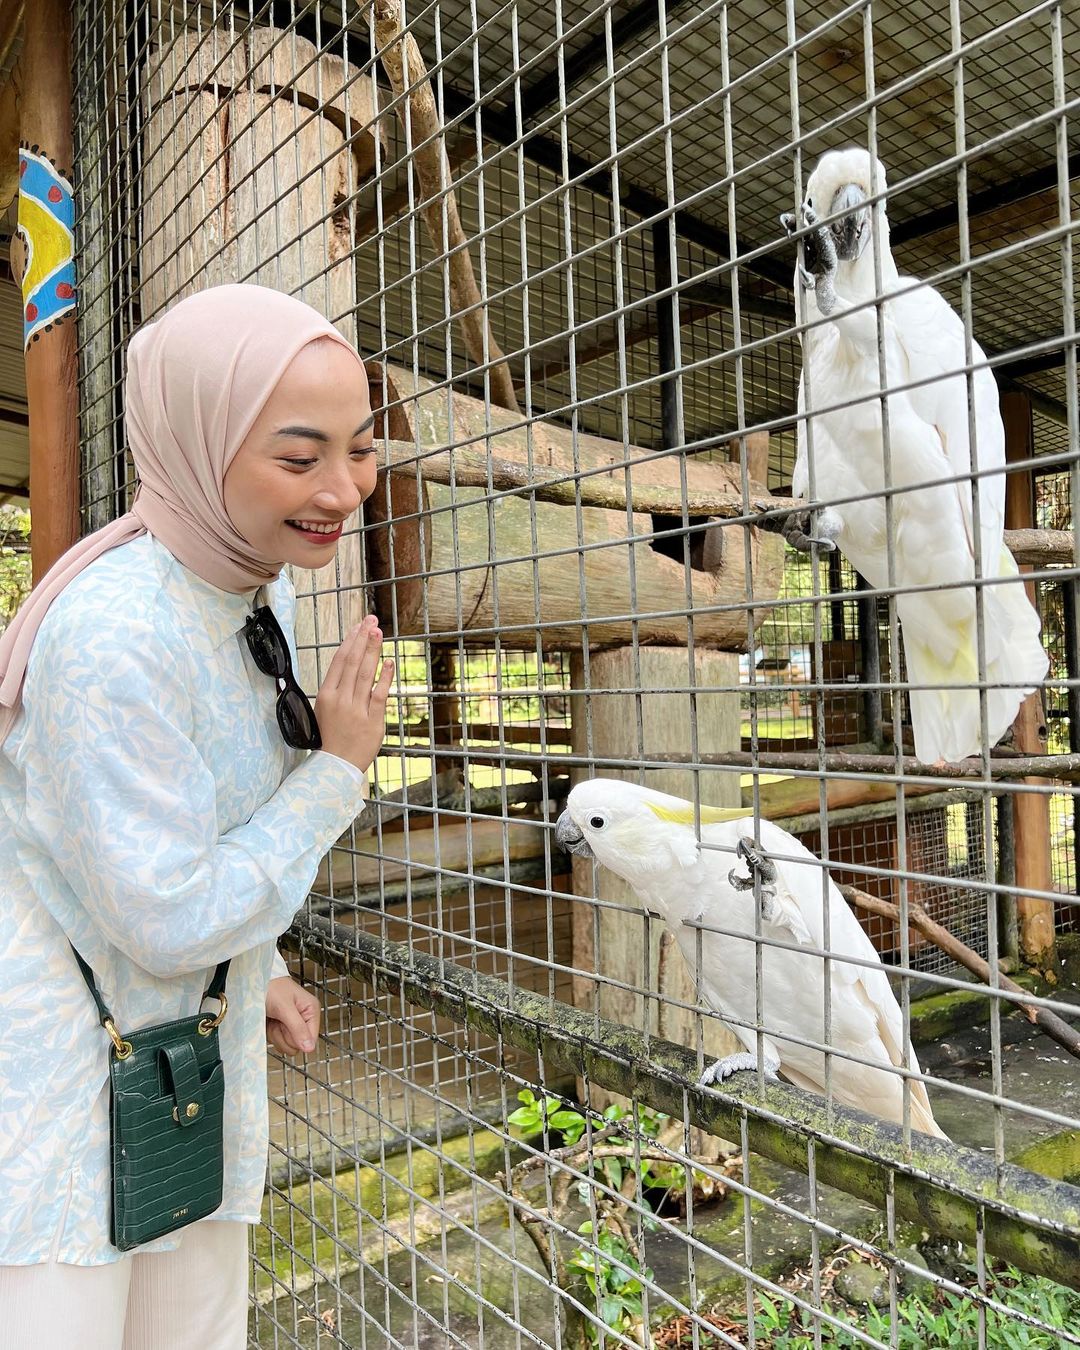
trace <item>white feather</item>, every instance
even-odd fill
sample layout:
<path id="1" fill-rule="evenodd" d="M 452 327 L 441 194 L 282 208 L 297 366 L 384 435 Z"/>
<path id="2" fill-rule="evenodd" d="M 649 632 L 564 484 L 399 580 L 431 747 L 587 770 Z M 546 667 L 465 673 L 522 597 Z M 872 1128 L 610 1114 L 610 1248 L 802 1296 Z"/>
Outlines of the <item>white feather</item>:
<path id="1" fill-rule="evenodd" d="M 813 498 L 820 500 L 858 496 L 864 499 L 834 507 L 844 526 L 835 542 L 855 568 L 875 587 L 934 588 L 900 595 L 897 602 L 909 682 L 931 686 L 910 696 L 916 755 L 925 762 L 954 761 L 978 752 L 982 743 L 978 683 L 976 595 L 974 588 L 954 585 L 974 579 L 976 549 L 970 472 L 978 470 L 979 558 L 983 577 L 1016 576 L 1016 565 L 1003 543 L 1005 478 L 991 471 L 1005 465 L 1004 439 L 995 381 L 987 368 L 972 374 L 975 450 L 969 436 L 967 377 L 959 372 L 966 364 L 963 323 L 937 291 L 898 274 L 889 246 L 884 202 L 875 207 L 882 288 L 883 381 L 880 375 L 876 307 L 854 308 L 876 296 L 872 245 L 857 259 L 839 264 L 836 279 L 837 306 L 830 319 L 804 334 L 804 366 L 799 385 L 799 411 L 805 411 L 807 374 L 813 402 L 809 424 L 800 420 L 793 490 L 798 497 L 810 495 L 810 443 L 813 450 Z M 988 734 L 992 745 L 1009 729 L 1024 696 L 1039 686 L 1048 668 L 1036 613 L 1019 583 L 983 587 L 986 672 L 987 691 Z M 867 152 L 853 149 L 824 155 L 807 184 L 807 199 L 825 216 L 838 188 L 854 182 L 868 195 L 885 187 L 885 171 L 879 163 L 873 184 Z M 893 495 L 893 557 L 889 571 L 885 489 L 888 476 L 893 486 L 918 488 Z M 890 475 L 886 475 L 881 388 L 914 387 L 886 398 Z M 807 321 L 821 320 L 813 292 L 804 292 L 795 278 Z M 972 343 L 972 362 L 984 360 L 981 347 Z M 943 478 L 961 480 L 918 487 Z"/>
<path id="2" fill-rule="evenodd" d="M 905 1042 L 901 1012 L 874 947 L 818 859 L 795 838 L 765 819 L 759 822 L 760 845 L 777 868 L 778 919 L 763 925 L 762 936 L 787 945 L 762 945 L 762 1022 L 767 1048 L 778 1056 L 783 1074 L 799 1086 L 824 1094 L 826 1084 L 825 1053 L 802 1042 L 831 1046 L 831 1093 L 839 1103 L 868 1110 L 895 1122 L 903 1120 L 903 1077 L 894 1070 L 904 1064 L 917 1074 L 919 1067 L 913 1048 Z M 730 870 L 746 871 L 734 854 L 740 837 L 754 834 L 754 818 L 731 811 L 722 814 L 739 818 L 701 823 L 699 847 L 692 804 L 622 781 L 595 779 L 573 788 L 566 807 L 599 862 L 626 880 L 645 907 L 659 913 L 672 932 L 691 971 L 696 971 L 700 931 L 700 997 L 721 1015 L 739 1020 L 730 1027 L 750 1052 L 757 1051 L 755 904 L 752 890 L 738 891 L 727 878 Z M 912 1127 L 939 1135 L 923 1084 L 912 1080 L 910 1093 Z M 830 952 L 828 996 L 826 992 L 825 951 Z M 826 1036 L 826 1002 L 830 1009 L 829 1040 Z"/>

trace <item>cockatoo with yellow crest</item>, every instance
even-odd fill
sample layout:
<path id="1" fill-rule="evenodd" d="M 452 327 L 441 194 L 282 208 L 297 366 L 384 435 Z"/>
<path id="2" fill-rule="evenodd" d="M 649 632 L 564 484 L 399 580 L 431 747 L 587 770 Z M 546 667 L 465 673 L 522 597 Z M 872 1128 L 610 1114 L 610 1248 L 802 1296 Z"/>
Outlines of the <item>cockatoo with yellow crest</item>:
<path id="1" fill-rule="evenodd" d="M 1005 447 L 996 384 L 977 341 L 971 343 L 974 454 L 969 421 L 964 324 L 938 291 L 899 273 L 891 253 L 884 199 L 867 201 L 886 191 L 886 168 L 859 147 L 825 153 L 810 176 L 800 214 L 780 218 L 790 233 L 805 228 L 795 280 L 799 321 L 811 325 L 802 333 L 803 365 L 799 388 L 798 453 L 792 493 L 824 504 L 809 517 L 800 512 L 784 533 L 800 548 L 811 540 L 838 547 L 873 587 L 913 591 L 896 597 L 909 682 L 910 702 L 916 755 L 925 763 L 953 761 L 981 751 L 981 735 L 976 606 L 975 565 L 978 552 L 982 576 L 996 581 L 983 587 L 986 697 L 989 743 L 994 745 L 1010 727 L 1024 696 L 1039 686 L 1049 666 L 1039 636 L 1039 621 L 1003 540 L 1005 484 Z M 874 218 L 880 262 L 883 374 L 879 366 L 878 291 L 875 282 Z M 886 475 L 881 390 L 887 393 L 890 474 Z M 895 492 L 890 542 L 886 517 L 887 476 Z M 975 525 L 971 475 L 978 472 L 978 530 Z"/>
<path id="2" fill-rule="evenodd" d="M 824 903 L 829 914 L 831 1091 L 835 1101 L 902 1122 L 904 1050 L 910 1071 L 920 1072 L 915 1053 L 904 1037 L 902 1014 L 874 947 L 833 883 L 815 857 L 793 837 L 764 818 L 758 824 L 760 844 L 754 843 L 754 819 L 741 809 L 697 808 L 685 800 L 622 781 L 598 778 L 575 785 L 556 824 L 556 842 L 575 854 L 593 858 L 627 882 L 644 908 L 663 917 L 692 972 L 698 973 L 698 943 L 700 938 L 699 998 L 723 1017 L 746 1049 L 711 1066 L 701 1082 L 715 1082 L 738 1070 L 757 1070 L 755 888 L 761 899 L 764 1072 L 773 1077 L 779 1070 L 792 1084 L 819 1094 L 825 1091 L 825 1039 Z M 911 1127 L 940 1137 L 923 1082 L 910 1079 Z"/>

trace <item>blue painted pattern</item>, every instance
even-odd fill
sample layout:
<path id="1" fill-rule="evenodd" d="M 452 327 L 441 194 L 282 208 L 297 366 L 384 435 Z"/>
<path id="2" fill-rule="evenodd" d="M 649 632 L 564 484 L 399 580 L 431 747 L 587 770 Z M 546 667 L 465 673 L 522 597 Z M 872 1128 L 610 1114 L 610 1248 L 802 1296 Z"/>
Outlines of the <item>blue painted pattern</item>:
<path id="1" fill-rule="evenodd" d="M 109 1242 L 107 1039 L 70 951 L 68 938 L 91 965 L 121 1031 L 194 1013 L 215 963 L 230 956 L 229 1011 L 219 1032 L 226 1077 L 225 1194 L 217 1219 L 257 1220 L 266 1173 L 267 1109 L 264 997 L 275 959 L 275 941 L 305 899 L 322 857 L 362 809 L 363 774 L 332 754 L 293 752 L 282 741 L 275 719 L 276 684 L 256 670 L 240 632 L 253 597 L 220 592 L 183 567 L 147 534 L 105 554 L 87 567 L 53 602 L 34 643 L 23 693 L 23 712 L 0 750 L 0 1198 L 0 1264 L 31 1264 L 47 1259 L 59 1226 L 58 1260 L 91 1266 L 120 1258 Z M 284 575 L 265 592 L 291 642 L 296 599 Z M 175 1234 L 139 1250 L 170 1250 L 179 1244 Z"/>
<path id="2" fill-rule="evenodd" d="M 20 150 L 20 188 L 17 229 L 26 249 L 26 259 L 21 283 L 24 303 L 24 343 L 25 347 L 76 308 L 74 251 L 74 202 L 71 184 L 48 157 L 36 152 L 36 148 Z"/>

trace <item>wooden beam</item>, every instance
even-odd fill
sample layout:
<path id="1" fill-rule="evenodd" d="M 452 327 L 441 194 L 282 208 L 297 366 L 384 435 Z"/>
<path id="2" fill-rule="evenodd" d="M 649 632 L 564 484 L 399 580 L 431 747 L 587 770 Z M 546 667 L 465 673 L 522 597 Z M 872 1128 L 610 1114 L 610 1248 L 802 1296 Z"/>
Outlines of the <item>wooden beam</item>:
<path id="1" fill-rule="evenodd" d="M 1053 890 L 1050 836 L 1050 803 L 1047 795 L 1021 792 L 1013 801 L 1016 866 L 1017 908 L 1021 954 L 1026 962 L 1042 969 L 1056 965 L 1053 902 L 1024 895 L 1025 890 L 1045 893 Z M 1007 462 L 1015 463 L 1034 459 L 1034 441 L 1031 405 L 1022 394 L 1008 392 L 1001 396 L 1001 411 L 1004 424 Z M 1037 691 L 1023 701 L 1013 727 L 1014 744 L 1020 752 L 1037 756 L 1046 754 L 1047 740 L 1045 715 L 1041 694 Z M 1013 529 L 1033 527 L 1035 519 L 1034 473 L 1030 472 L 1006 475 L 1006 525 Z M 1027 583 L 1028 598 L 1034 606 L 1036 599 L 1034 584 Z M 1035 783 L 1045 783 L 1047 779 L 1030 779 Z"/>
<path id="2" fill-rule="evenodd" d="M 79 488 L 77 363 L 74 311 L 70 308 L 47 326 L 28 335 L 25 364 L 29 424 L 32 531 L 32 574 L 36 583 L 79 536 Z M 45 213 L 71 183 L 72 161 L 70 6 L 67 0 L 37 0 L 27 9 L 22 60 L 25 74 L 21 128 L 22 139 L 44 167 L 50 163 L 58 176 L 52 188 L 35 196 L 31 173 L 24 176 L 20 196 L 20 231 L 33 238 Z M 60 290 L 46 280 L 39 288 L 32 270 L 22 277 L 24 312 L 31 322 Z"/>
<path id="3" fill-rule="evenodd" d="M 1007 181 L 969 195 L 967 199 L 967 217 L 969 222 L 979 217 L 996 213 L 1008 206 L 1056 187 L 1058 183 L 1058 169 L 1055 161 Z M 958 202 L 950 202 L 945 206 L 890 224 L 890 243 L 899 245 L 923 238 L 958 224 L 959 216 Z M 1070 180 L 1080 175 L 1080 152 L 1069 157 L 1068 164 L 1068 176 Z"/>
<path id="4" fill-rule="evenodd" d="M 448 274 L 451 306 L 469 355 L 475 365 L 490 363 L 488 373 L 491 400 L 499 406 L 518 412 L 511 374 L 496 340 L 475 277 L 467 241 L 460 219 L 444 148 L 444 130 L 435 96 L 415 37 L 404 29 L 400 0 L 374 0 L 374 30 L 383 67 L 398 99 L 398 116 L 416 146 L 410 160 L 419 188 L 422 214 L 437 255 L 445 259 Z"/>
<path id="5" fill-rule="evenodd" d="M 424 451 L 410 441 L 387 440 L 379 443 L 380 467 L 414 478 L 418 470 L 424 482 L 490 489 L 494 492 L 518 491 L 534 494 L 537 502 L 625 511 L 628 503 L 622 463 L 615 463 L 609 471 L 576 478 L 570 470 L 529 469 L 523 462 L 490 455 L 478 445 L 458 446 L 451 450 Z M 730 475 L 718 473 L 715 489 L 691 488 L 685 492 L 677 484 L 677 459 L 671 455 L 672 483 L 634 484 L 629 502 L 633 511 L 662 515 L 681 515 L 684 504 L 689 515 L 713 516 L 724 519 L 763 516 L 767 518 L 754 522 L 766 529 L 778 530 L 782 515 L 805 506 L 801 499 L 771 495 L 753 475 L 749 500 L 730 486 Z M 1076 538 L 1071 530 L 1006 529 L 1003 540 L 1018 563 L 1038 565 L 1073 564 Z M 756 446 L 753 463 L 759 468 L 763 463 L 760 450 L 768 433 L 731 434 L 728 441 Z M 631 461 L 631 468 L 662 462 L 641 459 Z"/>
<path id="6" fill-rule="evenodd" d="M 7 64 L 24 19 L 25 0 L 0 0 L 0 68 Z"/>

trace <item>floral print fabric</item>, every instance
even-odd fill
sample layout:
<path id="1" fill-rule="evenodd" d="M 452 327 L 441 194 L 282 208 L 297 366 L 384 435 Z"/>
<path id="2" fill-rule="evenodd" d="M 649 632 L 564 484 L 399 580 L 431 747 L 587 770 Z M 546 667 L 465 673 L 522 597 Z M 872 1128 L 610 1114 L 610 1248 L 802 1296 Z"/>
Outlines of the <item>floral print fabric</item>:
<path id="1" fill-rule="evenodd" d="M 21 714 L 0 752 L 0 1206 L 0 1264 L 31 1264 L 49 1259 L 92 1266 L 121 1257 L 109 1242 L 108 1041 L 69 947 L 69 940 L 90 965 L 119 1029 L 127 1031 L 196 1012 L 215 963 L 229 956 L 228 1011 L 219 1033 L 226 1080 L 225 1193 L 218 1219 L 257 1221 L 266 1171 L 267 1119 L 264 996 L 270 976 L 285 973 L 273 944 L 304 900 L 323 856 L 362 809 L 363 773 L 325 751 L 307 755 L 286 748 L 276 724 L 276 683 L 256 670 L 240 633 L 254 597 L 221 592 L 189 571 L 149 534 L 101 555 L 60 594 L 42 623 L 29 660 Z M 263 592 L 291 641 L 296 599 L 284 575 Z M 139 1250 L 173 1250 L 177 1234 Z"/>

